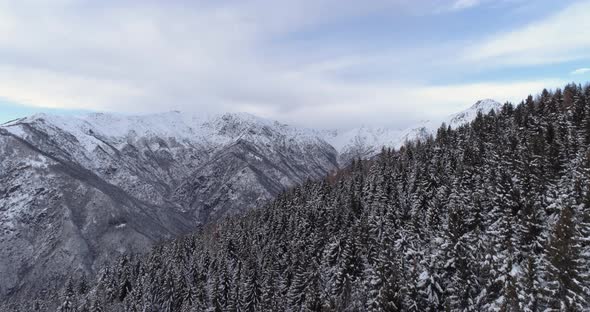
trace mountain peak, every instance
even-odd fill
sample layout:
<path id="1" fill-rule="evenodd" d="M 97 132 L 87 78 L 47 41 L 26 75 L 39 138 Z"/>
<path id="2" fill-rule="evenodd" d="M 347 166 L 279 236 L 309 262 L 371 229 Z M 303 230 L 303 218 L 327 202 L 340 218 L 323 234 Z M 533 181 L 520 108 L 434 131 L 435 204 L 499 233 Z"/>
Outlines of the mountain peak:
<path id="1" fill-rule="evenodd" d="M 502 107 L 502 104 L 492 99 L 483 99 L 478 101 L 469 108 L 463 111 L 458 113 L 451 116 L 448 123 L 452 128 L 457 127 L 467 123 L 471 121 L 476 118 L 477 114 L 481 112 L 481 113 L 486 114 L 492 110 L 497 111 Z"/>
<path id="2" fill-rule="evenodd" d="M 478 101 L 469 108 L 471 109 L 481 111 L 485 113 L 486 113 L 493 109 L 495 110 L 501 108 L 502 104 L 492 99 L 483 99 Z"/>

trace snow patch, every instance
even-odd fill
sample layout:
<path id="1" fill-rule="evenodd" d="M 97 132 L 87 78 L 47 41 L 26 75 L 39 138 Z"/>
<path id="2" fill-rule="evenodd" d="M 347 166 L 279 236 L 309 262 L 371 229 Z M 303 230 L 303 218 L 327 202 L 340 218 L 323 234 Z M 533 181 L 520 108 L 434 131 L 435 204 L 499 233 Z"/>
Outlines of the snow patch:
<path id="1" fill-rule="evenodd" d="M 10 125 L 4 126 L 4 130 L 5 129 L 12 134 L 18 137 L 22 138 L 26 138 L 26 133 L 22 125 L 18 124 L 14 125 Z"/>
<path id="2" fill-rule="evenodd" d="M 30 166 L 37 169 L 43 169 L 48 167 L 48 160 L 45 156 L 41 155 L 38 155 L 34 158 L 36 159 L 28 159 L 26 163 Z"/>

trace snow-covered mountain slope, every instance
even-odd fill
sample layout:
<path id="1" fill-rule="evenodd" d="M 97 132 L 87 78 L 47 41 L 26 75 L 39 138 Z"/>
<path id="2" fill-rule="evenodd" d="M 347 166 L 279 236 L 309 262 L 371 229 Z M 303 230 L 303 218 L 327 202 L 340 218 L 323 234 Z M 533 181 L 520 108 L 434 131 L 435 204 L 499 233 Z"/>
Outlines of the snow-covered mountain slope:
<path id="1" fill-rule="evenodd" d="M 487 99 L 478 101 L 468 109 L 439 120 L 424 121 L 414 126 L 404 129 L 379 128 L 361 127 L 346 131 L 336 131 L 328 132 L 325 138 L 339 153 L 339 162 L 342 164 L 348 163 L 352 158 L 365 158 L 373 156 L 380 152 L 383 147 L 389 147 L 398 148 L 408 141 L 421 140 L 435 135 L 438 128 L 444 123 L 454 129 L 475 119 L 478 113 L 486 114 L 493 110 L 498 111 L 502 106 L 500 103 L 490 99 Z"/>
<path id="2" fill-rule="evenodd" d="M 18 296 L 42 292 L 43 288 L 61 284 L 66 272 L 93 272 L 99 264 L 124 251 L 143 251 L 156 242 L 189 232 L 205 221 L 252 208 L 261 202 L 272 198 L 285 188 L 309 179 L 318 179 L 337 167 L 337 152 L 314 131 L 296 128 L 246 114 L 226 114 L 204 118 L 172 112 L 156 115 L 129 117 L 106 114 L 93 114 L 77 117 L 37 115 L 7 123 L 0 128 L 0 296 L 11 294 Z"/>
<path id="3" fill-rule="evenodd" d="M 89 114 L 77 117 L 40 114 L 12 121 L 0 126 L 0 254 L 0 298 L 9 294 L 15 300 L 62 284 L 66 271 L 78 274 L 94 272 L 100 264 L 125 251 L 142 252 L 158 241 L 189 232 L 199 225 L 226 215 L 250 209 L 275 196 L 282 190 L 305 180 L 321 178 L 331 171 L 346 165 L 353 157 L 370 157 L 378 153 L 383 146 L 398 147 L 407 140 L 420 139 L 434 133 L 441 123 L 429 122 L 404 130 L 376 129 L 365 127 L 348 131 L 330 131 L 299 128 L 241 113 L 206 116 L 171 112 L 144 116 L 125 116 L 109 114 Z M 454 127 L 472 120 L 478 112 L 498 108 L 499 104 L 492 101 L 481 101 L 469 109 L 443 120 Z"/>
<path id="4" fill-rule="evenodd" d="M 450 128 L 455 128 L 470 122 L 476 118 L 478 113 L 486 114 L 493 110 L 498 112 L 503 105 L 498 102 L 494 100 L 490 99 L 486 99 L 478 101 L 469 108 L 461 112 L 449 116 L 446 120 L 442 120 L 448 125 L 452 127 Z"/>

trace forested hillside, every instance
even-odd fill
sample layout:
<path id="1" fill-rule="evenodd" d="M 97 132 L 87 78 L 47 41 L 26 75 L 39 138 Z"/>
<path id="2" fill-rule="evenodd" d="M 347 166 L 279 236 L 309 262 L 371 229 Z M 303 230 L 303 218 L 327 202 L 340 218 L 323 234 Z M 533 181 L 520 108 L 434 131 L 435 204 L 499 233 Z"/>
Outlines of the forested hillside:
<path id="1" fill-rule="evenodd" d="M 499 113 L 480 114 L 472 123 L 453 130 L 443 125 L 435 137 L 423 142 L 410 143 L 398 150 L 385 150 L 372 161 L 355 161 L 349 169 L 318 182 L 308 182 L 285 193 L 265 207 L 206 226 L 197 233 L 161 245 L 145 256 L 121 258 L 116 265 L 103 269 L 96 282 L 71 280 L 60 298 L 62 311 L 440 311 L 588 311 L 590 307 L 590 88 L 571 84 L 554 92 L 543 91 L 537 98 L 529 97 L 517 106 L 505 104 Z"/>

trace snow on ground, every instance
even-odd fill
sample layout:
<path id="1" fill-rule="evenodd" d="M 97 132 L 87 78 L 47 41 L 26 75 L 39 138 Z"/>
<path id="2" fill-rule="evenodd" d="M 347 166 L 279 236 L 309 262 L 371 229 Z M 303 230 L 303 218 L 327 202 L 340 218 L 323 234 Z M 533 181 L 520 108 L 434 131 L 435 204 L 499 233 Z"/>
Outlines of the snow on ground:
<path id="1" fill-rule="evenodd" d="M 16 125 L 8 125 L 4 126 L 7 131 L 8 131 L 14 135 L 19 137 L 24 138 L 26 137 L 26 133 L 22 125 L 18 124 L 14 124 Z"/>
<path id="2" fill-rule="evenodd" d="M 47 168 L 48 164 L 48 161 L 46 157 L 42 155 L 35 155 L 37 156 L 33 159 L 29 159 L 27 160 L 27 164 L 34 168 L 40 169 Z"/>

